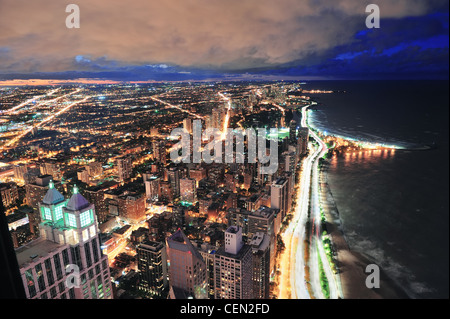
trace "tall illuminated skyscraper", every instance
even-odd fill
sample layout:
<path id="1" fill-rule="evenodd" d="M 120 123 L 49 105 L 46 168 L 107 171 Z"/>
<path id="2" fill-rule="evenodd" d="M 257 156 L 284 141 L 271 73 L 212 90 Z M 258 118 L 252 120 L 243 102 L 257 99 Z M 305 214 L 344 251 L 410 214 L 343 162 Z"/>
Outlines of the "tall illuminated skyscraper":
<path id="1" fill-rule="evenodd" d="M 289 206 L 289 202 L 288 198 L 289 194 L 289 183 L 288 179 L 284 178 L 279 178 L 271 184 L 271 208 L 279 209 L 282 215 L 283 220 L 288 212 Z"/>
<path id="2" fill-rule="evenodd" d="M 39 206 L 42 221 L 40 225 L 41 237 L 34 241 L 16 250 L 16 254 L 27 298 L 34 299 L 107 299 L 112 298 L 109 266 L 107 256 L 101 253 L 97 221 L 94 205 L 90 204 L 78 191 L 77 187 L 74 188 L 72 197 L 67 201 L 62 194 L 57 191 L 51 181 L 48 191 Z"/>
<path id="3" fill-rule="evenodd" d="M 268 235 L 261 232 L 256 232 L 258 233 L 254 234 L 250 242 L 250 246 L 252 247 L 253 259 L 252 276 L 254 299 L 269 299 L 269 288 L 270 266 L 270 238 Z"/>
<path id="4" fill-rule="evenodd" d="M 169 282 L 172 290 L 182 290 L 185 294 L 196 298 L 197 299 L 207 299 L 207 290 L 206 265 L 201 255 L 186 236 L 180 228 L 176 232 L 166 239 L 167 253 L 170 264 L 169 269 Z"/>
<path id="5" fill-rule="evenodd" d="M 219 248 L 215 255 L 215 264 L 214 268 L 215 278 L 215 299 L 253 299 L 252 271 L 252 251 L 251 246 L 244 244 L 242 240 L 242 228 L 235 226 L 230 226 L 225 233 L 225 247 Z"/>
<path id="6" fill-rule="evenodd" d="M 139 285 L 139 289 L 145 292 L 151 296 L 163 297 L 168 286 L 167 275 L 167 261 L 166 248 L 163 243 L 152 241 L 145 241 L 136 247 L 138 260 L 139 278 L 140 278 Z"/>
<path id="7" fill-rule="evenodd" d="M 144 176 L 144 182 L 146 193 L 146 195 L 147 199 L 153 202 L 158 200 L 160 196 L 160 183 L 161 179 L 157 176 L 152 175 L 148 177 Z"/>
<path id="8" fill-rule="evenodd" d="M 175 198 L 179 197 L 180 193 L 180 177 L 179 170 L 175 167 L 173 167 L 168 170 L 168 178 L 171 185 L 172 190 L 173 194 L 173 198 Z"/>

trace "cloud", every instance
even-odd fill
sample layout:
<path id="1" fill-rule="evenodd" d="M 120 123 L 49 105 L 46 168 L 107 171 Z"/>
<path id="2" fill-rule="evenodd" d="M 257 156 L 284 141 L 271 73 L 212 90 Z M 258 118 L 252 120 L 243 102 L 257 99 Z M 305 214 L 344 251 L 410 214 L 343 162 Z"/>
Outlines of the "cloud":
<path id="1" fill-rule="evenodd" d="M 149 65 L 153 68 L 169 69 L 173 66 L 231 71 L 275 67 L 292 63 L 302 63 L 306 65 L 317 63 L 336 48 L 355 42 L 355 34 L 365 28 L 365 1 L 355 0 L 306 0 L 302 1 L 296 0 L 137 0 L 133 1 L 113 0 L 102 1 L 82 0 L 72 1 L 79 5 L 81 14 L 81 29 L 68 29 L 64 26 L 67 15 L 65 11 L 66 2 L 50 0 L 0 0 L 0 48 L 8 48 L 6 52 L 0 51 L 0 73 L 23 72 L 62 72 L 70 70 L 98 71 L 129 66 Z M 379 1 L 382 19 L 396 19 L 423 15 L 443 6 L 448 1 L 397 0 Z"/>

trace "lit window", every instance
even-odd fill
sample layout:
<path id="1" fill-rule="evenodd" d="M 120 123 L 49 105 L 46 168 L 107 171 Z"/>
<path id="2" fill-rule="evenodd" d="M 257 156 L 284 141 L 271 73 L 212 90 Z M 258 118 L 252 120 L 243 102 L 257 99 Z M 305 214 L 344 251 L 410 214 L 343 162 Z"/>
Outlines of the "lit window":
<path id="1" fill-rule="evenodd" d="M 77 228 L 76 220 L 75 216 L 72 214 L 67 214 L 67 222 L 68 226 Z"/>
<path id="2" fill-rule="evenodd" d="M 55 220 L 57 221 L 63 218 L 62 210 L 63 206 L 61 205 L 62 206 L 57 206 L 55 209 Z"/>
<path id="3" fill-rule="evenodd" d="M 44 218 L 47 220 L 52 220 L 51 210 L 49 208 L 45 207 L 43 208 L 44 212 Z"/>
<path id="4" fill-rule="evenodd" d="M 80 215 L 80 219 L 81 227 L 83 227 L 90 224 L 92 221 L 91 215 L 92 211 L 93 210 L 89 210 L 89 211 L 84 212 Z"/>

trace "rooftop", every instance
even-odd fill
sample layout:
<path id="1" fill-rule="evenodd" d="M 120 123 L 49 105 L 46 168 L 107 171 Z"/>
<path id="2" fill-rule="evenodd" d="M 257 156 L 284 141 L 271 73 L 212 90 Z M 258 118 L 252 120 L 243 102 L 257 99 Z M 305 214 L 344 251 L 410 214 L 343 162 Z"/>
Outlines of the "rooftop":
<path id="1" fill-rule="evenodd" d="M 66 208 L 71 211 L 78 211 L 83 209 L 89 206 L 91 204 L 78 192 L 78 188 L 75 186 L 73 190 L 73 194 L 72 196 L 68 202 Z"/>
<path id="2" fill-rule="evenodd" d="M 227 233 L 231 233 L 235 234 L 239 232 L 240 228 L 239 230 L 239 226 L 230 226 L 226 231 Z"/>
<path id="3" fill-rule="evenodd" d="M 131 225 L 126 225 L 117 230 L 112 233 L 123 235 L 127 230 L 129 230 L 131 227 Z"/>
<path id="4" fill-rule="evenodd" d="M 55 188 L 53 182 L 50 182 L 49 185 L 49 189 L 43 199 L 43 203 L 49 205 L 57 204 L 63 202 L 65 199 L 63 195 Z"/>
<path id="5" fill-rule="evenodd" d="M 256 217 L 264 218 L 268 218 L 277 211 L 275 209 L 264 206 L 261 206 L 259 209 L 251 213 L 250 215 Z"/>
<path id="6" fill-rule="evenodd" d="M 284 178 L 278 178 L 274 184 L 276 185 L 280 185 L 280 186 L 284 184 L 286 181 L 286 179 Z"/>
<path id="7" fill-rule="evenodd" d="M 229 258 L 241 260 L 247 253 L 251 248 L 251 246 L 244 244 L 236 255 L 229 253 L 225 252 L 225 248 L 223 247 L 221 247 L 217 250 L 216 255 L 217 256 L 223 256 L 227 258 Z"/>
<path id="8" fill-rule="evenodd" d="M 250 243 L 251 247 L 252 245 L 253 251 L 263 250 L 263 251 L 267 249 L 268 248 L 270 244 L 270 237 L 261 232 L 257 232 L 252 238 Z"/>
<path id="9" fill-rule="evenodd" d="M 46 256 L 53 251 L 57 250 L 57 249 L 62 247 L 62 245 L 56 243 L 42 238 L 38 238 L 38 239 L 16 249 L 16 255 L 19 267 L 23 267 L 27 264 L 38 260 Z"/>
<path id="10" fill-rule="evenodd" d="M 202 256 L 185 235 L 181 229 L 178 229 L 176 232 L 169 237 L 166 240 L 168 248 L 190 253 L 194 255 L 199 259 L 203 260 Z"/>
<path id="11" fill-rule="evenodd" d="M 137 249 L 144 249 L 154 251 L 158 251 L 164 248 L 164 247 L 163 243 L 154 241 L 153 241 L 148 240 L 143 242 L 137 246 Z"/>

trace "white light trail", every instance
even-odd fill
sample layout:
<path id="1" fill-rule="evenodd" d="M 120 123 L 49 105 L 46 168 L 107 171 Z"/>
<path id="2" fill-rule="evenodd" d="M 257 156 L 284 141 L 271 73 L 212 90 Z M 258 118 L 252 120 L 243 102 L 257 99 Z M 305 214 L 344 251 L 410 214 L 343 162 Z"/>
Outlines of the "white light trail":
<path id="1" fill-rule="evenodd" d="M 12 108 L 8 110 L 2 111 L 0 111 L 0 114 L 7 114 L 12 113 L 21 108 L 43 97 L 49 96 L 55 93 L 61 89 L 62 88 L 58 88 L 53 90 L 45 94 L 38 96 L 32 98 Z"/>
<path id="2" fill-rule="evenodd" d="M 174 108 L 186 113 L 187 113 L 197 118 L 202 119 L 204 118 L 199 115 L 184 109 L 180 106 L 171 104 L 158 98 L 151 96 L 153 97 L 149 97 L 153 100 L 168 106 L 172 108 Z"/>

